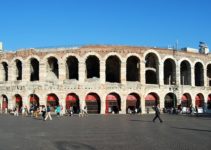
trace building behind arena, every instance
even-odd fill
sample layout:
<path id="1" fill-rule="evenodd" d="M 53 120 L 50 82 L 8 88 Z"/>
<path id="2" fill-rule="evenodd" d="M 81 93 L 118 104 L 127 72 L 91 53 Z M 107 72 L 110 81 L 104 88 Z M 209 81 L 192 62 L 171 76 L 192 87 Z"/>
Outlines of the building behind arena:
<path id="1" fill-rule="evenodd" d="M 121 46 L 110 46 L 102 45 L 98 46 L 85 46 L 70 48 L 55 48 L 33 49 L 24 49 L 13 52 L 3 51 L 1 45 L 0 64 L 0 91 L 1 99 L 0 103 L 3 113 L 6 109 L 11 110 L 17 105 L 19 109 L 23 106 L 29 107 L 33 103 L 40 105 L 52 105 L 52 112 L 57 105 L 61 105 L 65 108 L 64 111 L 72 105 L 75 113 L 78 113 L 80 108 L 82 108 L 86 105 L 89 113 L 93 113 L 106 114 L 111 113 L 126 114 L 129 110 L 138 110 L 142 113 L 148 113 L 152 112 L 152 105 L 159 104 L 162 110 L 163 108 L 170 109 L 174 107 L 188 108 L 191 104 L 193 107 L 197 106 L 207 112 L 211 111 L 211 56 L 208 52 L 208 47 L 200 47 L 199 52 L 189 48 L 178 50 L 160 48 Z"/>

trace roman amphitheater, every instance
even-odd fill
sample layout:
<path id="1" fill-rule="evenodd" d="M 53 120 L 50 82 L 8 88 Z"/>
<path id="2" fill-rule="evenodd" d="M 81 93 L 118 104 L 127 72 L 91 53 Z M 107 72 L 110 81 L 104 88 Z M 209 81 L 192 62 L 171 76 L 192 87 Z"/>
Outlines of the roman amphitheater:
<path id="1" fill-rule="evenodd" d="M 202 108 L 208 112 L 211 108 L 211 57 L 210 53 L 189 51 L 188 49 L 180 50 L 144 47 L 124 46 L 113 46 L 99 45 L 97 46 L 86 46 L 67 48 L 23 49 L 11 52 L 7 51 L 2 51 L 0 55 L 0 91 L 1 99 L 0 103 L 2 112 L 6 109 L 11 110 L 17 105 L 20 109 L 23 105 L 29 107 L 33 103 L 40 105 L 49 105 L 53 108 L 58 105 L 63 105 L 64 111 L 72 105 L 76 114 L 81 108 L 87 105 L 88 113 L 105 114 L 126 114 L 130 110 L 138 110 L 142 113 L 148 113 L 152 112 L 152 105 L 159 104 L 161 109 L 165 108 L 197 106 Z"/>

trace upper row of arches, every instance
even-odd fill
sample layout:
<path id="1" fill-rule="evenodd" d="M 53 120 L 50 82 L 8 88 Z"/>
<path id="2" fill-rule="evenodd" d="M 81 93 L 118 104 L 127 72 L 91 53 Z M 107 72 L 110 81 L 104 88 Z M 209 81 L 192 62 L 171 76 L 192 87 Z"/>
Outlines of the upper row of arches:
<path id="1" fill-rule="evenodd" d="M 65 79 L 79 79 L 79 70 L 81 64 L 84 65 L 86 78 L 100 78 L 100 72 L 104 67 L 105 75 L 105 80 L 108 82 L 121 82 L 121 74 L 125 73 L 126 77 L 126 81 L 140 81 L 141 77 L 140 76 L 141 72 L 145 71 L 145 84 L 159 84 L 159 80 L 163 80 L 164 84 L 174 84 L 178 83 L 186 85 L 191 85 L 192 75 L 194 78 L 194 86 L 204 86 L 205 80 L 207 79 L 209 85 L 211 85 L 210 78 L 211 80 L 211 61 L 205 65 L 203 61 L 196 59 L 193 64 L 188 58 L 181 58 L 178 62 L 174 57 L 170 56 L 166 56 L 161 60 L 159 54 L 155 51 L 150 50 L 144 54 L 144 58 L 142 58 L 138 55 L 134 53 L 128 54 L 125 60 L 116 53 L 110 53 L 102 59 L 100 55 L 95 53 L 89 53 L 84 56 L 84 60 L 75 54 L 69 54 L 64 56 L 66 57 L 59 58 L 55 55 L 50 54 L 45 56 L 43 60 L 36 56 L 31 56 L 24 61 L 21 57 L 16 57 L 9 64 L 8 60 L 1 60 L 0 70 L 1 72 L 1 81 L 8 81 L 8 74 L 11 70 L 15 75 L 15 80 L 22 80 L 23 76 L 23 69 L 25 65 L 29 67 L 30 77 L 30 81 L 38 81 L 40 78 L 40 64 L 44 63 L 46 67 L 46 77 L 50 80 L 59 78 L 60 70 L 61 67 L 64 63 L 65 73 Z M 125 66 L 122 65 L 126 62 L 126 71 L 121 73 L 121 69 Z M 180 78 L 176 77 L 178 72 Z M 142 62 L 144 65 L 141 67 Z M 161 73 L 163 77 L 161 79 Z"/>

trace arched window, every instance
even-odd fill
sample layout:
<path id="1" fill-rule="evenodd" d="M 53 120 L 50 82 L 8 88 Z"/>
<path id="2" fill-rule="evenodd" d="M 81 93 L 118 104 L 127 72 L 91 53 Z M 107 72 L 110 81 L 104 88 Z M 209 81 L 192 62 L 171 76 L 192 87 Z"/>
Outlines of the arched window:
<path id="1" fill-rule="evenodd" d="M 2 79 L 2 81 L 8 81 L 8 64 L 6 62 L 2 62 L 2 67 L 1 71 L 2 69 L 2 75 L 1 73 Z"/>
<path id="2" fill-rule="evenodd" d="M 159 82 L 159 64 L 157 56 L 153 53 L 150 53 L 146 55 L 145 60 L 145 70 L 146 84 L 158 84 Z"/>
<path id="3" fill-rule="evenodd" d="M 140 81 L 140 62 L 139 58 L 138 58 L 135 56 L 130 56 L 127 60 L 127 65 L 126 80 L 129 81 Z"/>
<path id="4" fill-rule="evenodd" d="M 207 74 L 208 82 L 208 86 L 211 86 L 211 64 L 210 64 L 208 65 L 207 66 Z"/>
<path id="5" fill-rule="evenodd" d="M 22 80 L 22 62 L 21 61 L 17 59 L 15 62 L 16 64 L 16 80 Z"/>
<path id="6" fill-rule="evenodd" d="M 176 66 L 175 62 L 171 59 L 166 59 L 164 63 L 164 84 L 165 84 L 169 85 L 167 84 L 175 85 L 176 83 Z"/>
<path id="7" fill-rule="evenodd" d="M 195 65 L 194 72 L 195 70 L 195 86 L 204 86 L 204 76 L 203 69 L 204 71 L 203 66 L 201 63 L 197 62 Z"/>
<path id="8" fill-rule="evenodd" d="M 115 82 L 119 83 L 121 82 L 120 79 L 121 66 L 121 62 L 119 58 L 116 56 L 109 56 L 106 61 L 106 81 L 109 82 Z"/>
<path id="9" fill-rule="evenodd" d="M 71 56 L 67 58 L 66 65 L 66 78 L 69 79 L 74 79 L 78 80 L 79 75 L 78 72 L 78 60 L 75 56 Z"/>
<path id="10" fill-rule="evenodd" d="M 50 57 L 49 59 L 48 57 L 47 71 L 48 77 L 47 75 L 47 80 L 54 80 L 59 78 L 59 74 L 58 61 L 55 57 Z"/>
<path id="11" fill-rule="evenodd" d="M 30 62 L 30 81 L 38 81 L 39 79 L 39 63 L 37 59 L 33 58 L 32 58 Z"/>
<path id="12" fill-rule="evenodd" d="M 89 78 L 98 78 L 100 77 L 100 73 L 98 72 L 100 72 L 100 68 L 99 59 L 95 56 L 88 56 L 88 58 L 86 60 L 86 77 Z"/>
<path id="13" fill-rule="evenodd" d="M 191 85 L 191 67 L 188 61 L 184 60 L 184 62 L 183 60 L 180 66 L 180 83 L 183 85 Z"/>

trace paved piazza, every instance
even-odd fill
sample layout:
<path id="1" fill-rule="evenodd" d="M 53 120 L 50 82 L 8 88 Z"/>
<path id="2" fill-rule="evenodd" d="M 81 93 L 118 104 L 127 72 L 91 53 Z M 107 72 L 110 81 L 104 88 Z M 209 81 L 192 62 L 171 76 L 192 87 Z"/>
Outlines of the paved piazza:
<path id="1" fill-rule="evenodd" d="M 0 140 L 1 150 L 133 150 L 150 149 L 171 150 L 208 150 L 211 146 L 211 117 L 193 117 L 177 115 L 168 115 L 166 114 L 161 116 L 165 123 L 160 123 L 157 119 L 155 124 L 151 121 L 154 115 L 90 115 L 84 118 L 80 118 L 76 116 L 71 117 L 65 116 L 61 118 L 54 117 L 52 121 L 43 121 L 41 119 L 34 119 L 30 117 L 16 117 L 9 115 L 0 115 Z"/>

